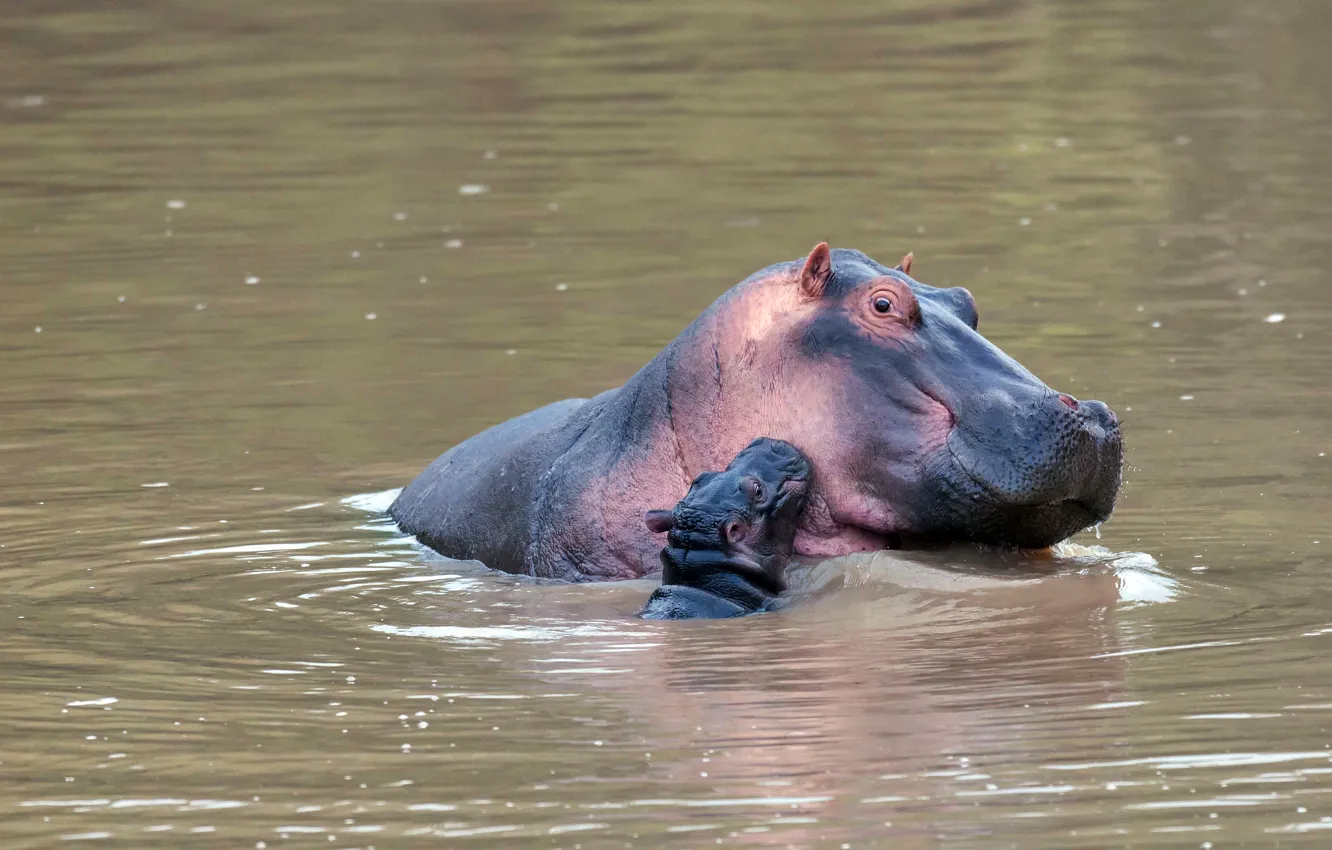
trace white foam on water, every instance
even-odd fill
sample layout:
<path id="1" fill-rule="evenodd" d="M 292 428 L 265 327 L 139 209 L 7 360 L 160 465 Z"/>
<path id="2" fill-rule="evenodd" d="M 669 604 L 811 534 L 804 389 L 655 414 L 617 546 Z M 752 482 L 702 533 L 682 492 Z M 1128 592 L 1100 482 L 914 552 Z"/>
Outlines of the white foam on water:
<path id="1" fill-rule="evenodd" d="M 372 631 L 398 636 L 418 637 L 470 644 L 509 641 L 548 643 L 560 641 L 573 637 L 627 636 L 646 633 L 625 630 L 622 624 L 598 624 L 589 622 L 570 625 L 476 626 L 441 625 L 437 626 L 397 626 L 389 624 L 377 624 L 370 627 Z"/>
<path id="2" fill-rule="evenodd" d="M 72 701 L 65 704 L 69 707 L 94 707 L 107 706 L 118 702 L 118 698 L 112 697 L 102 697 L 93 699 Z"/>
<path id="3" fill-rule="evenodd" d="M 403 488 L 396 488 L 388 490 L 362 494 L 358 494 L 346 497 L 341 500 L 341 504 L 364 512 L 381 514 L 386 513 L 393 502 L 401 492 Z"/>
<path id="4" fill-rule="evenodd" d="M 202 549 L 168 555 L 158 559 L 159 560 L 230 554 L 267 554 L 300 550 L 329 545 L 327 541 L 311 541 L 298 543 L 248 544 L 208 549 Z"/>
<path id="5" fill-rule="evenodd" d="M 1180 593 L 1179 583 L 1171 576 L 1162 571 L 1156 559 L 1147 553 L 1137 552 L 1115 552 L 1103 546 L 1064 542 L 1052 547 L 1056 557 L 1105 564 L 1109 564 L 1119 584 L 1119 596 L 1121 604 L 1130 605 L 1164 603 L 1174 601 Z"/>
<path id="6" fill-rule="evenodd" d="M 1046 769 L 1066 771 L 1099 770 L 1108 768 L 1146 766 L 1159 771 L 1216 767 L 1228 767 L 1276 764 L 1300 760 L 1325 759 L 1332 755 L 1329 750 L 1265 753 L 1223 753 L 1148 757 L 1144 758 L 1065 764 L 1045 764 Z"/>

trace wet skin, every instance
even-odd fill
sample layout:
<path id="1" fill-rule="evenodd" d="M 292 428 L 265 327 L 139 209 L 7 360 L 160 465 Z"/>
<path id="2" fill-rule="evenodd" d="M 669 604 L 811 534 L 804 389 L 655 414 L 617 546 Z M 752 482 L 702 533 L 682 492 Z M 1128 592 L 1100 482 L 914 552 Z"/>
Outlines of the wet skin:
<path id="1" fill-rule="evenodd" d="M 780 594 L 787 588 L 783 574 L 792 554 L 798 518 L 804 506 L 810 474 L 809 462 L 792 444 L 761 437 L 740 453 L 723 472 L 704 472 L 696 478 L 685 497 L 671 510 L 653 510 L 645 515 L 646 526 L 655 533 L 667 532 L 667 544 L 660 552 L 664 580 L 638 615 L 647 619 L 728 618 L 778 608 Z"/>
<path id="2" fill-rule="evenodd" d="M 975 300 L 964 288 L 936 289 L 911 278 L 911 256 L 892 269 L 859 252 L 818 246 L 804 259 L 763 268 L 725 293 L 625 385 L 588 400 L 564 400 L 493 427 L 448 450 L 404 490 L 390 510 L 402 529 L 448 557 L 478 560 L 504 571 L 581 581 L 640 577 L 657 569 L 660 544 L 641 519 L 646 511 L 679 501 L 700 471 L 721 469 L 755 438 L 765 435 L 791 443 L 807 457 L 814 470 L 793 546 L 800 556 L 825 557 L 958 540 L 1040 549 L 1110 517 L 1119 488 L 1123 455 L 1119 421 L 1105 404 L 1057 393 L 980 335 Z"/>

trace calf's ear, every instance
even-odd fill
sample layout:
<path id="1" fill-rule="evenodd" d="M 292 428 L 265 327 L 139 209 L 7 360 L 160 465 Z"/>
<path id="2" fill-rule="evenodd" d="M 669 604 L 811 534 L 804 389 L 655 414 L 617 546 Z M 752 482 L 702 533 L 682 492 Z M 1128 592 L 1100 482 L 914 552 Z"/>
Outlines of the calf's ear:
<path id="1" fill-rule="evenodd" d="M 908 252 L 896 268 L 898 270 L 909 276 L 910 276 L 914 257 L 914 252 Z"/>
<path id="2" fill-rule="evenodd" d="M 823 295 L 832 273 L 830 250 L 827 242 L 820 242 L 812 249 L 800 271 L 798 279 L 802 294 L 811 299 L 818 299 Z"/>
<path id="3" fill-rule="evenodd" d="M 673 511 L 657 509 L 659 510 L 651 510 L 646 513 L 644 519 L 649 530 L 655 533 L 663 533 L 669 531 L 674 526 Z"/>

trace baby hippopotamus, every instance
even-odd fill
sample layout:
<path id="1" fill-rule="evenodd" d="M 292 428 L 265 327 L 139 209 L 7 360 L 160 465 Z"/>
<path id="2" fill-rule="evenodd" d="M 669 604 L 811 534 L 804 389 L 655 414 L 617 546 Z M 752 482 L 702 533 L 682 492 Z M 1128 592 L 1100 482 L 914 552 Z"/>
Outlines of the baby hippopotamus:
<path id="1" fill-rule="evenodd" d="M 695 479 L 685 497 L 671 510 L 650 510 L 644 518 L 650 531 L 667 533 L 667 546 L 660 551 L 664 580 L 638 615 L 647 619 L 725 618 L 757 613 L 778 607 L 777 598 L 786 588 L 783 572 L 792 554 L 797 522 L 805 503 L 810 474 L 809 460 L 789 442 L 760 437 L 737 455 L 724 472 L 704 472 Z"/>

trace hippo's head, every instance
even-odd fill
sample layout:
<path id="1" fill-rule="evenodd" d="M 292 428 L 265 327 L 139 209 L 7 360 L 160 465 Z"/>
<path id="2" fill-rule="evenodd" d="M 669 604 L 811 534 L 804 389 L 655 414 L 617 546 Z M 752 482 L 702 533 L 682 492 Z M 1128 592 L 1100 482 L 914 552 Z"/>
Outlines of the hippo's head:
<path id="1" fill-rule="evenodd" d="M 712 570 L 716 560 L 725 560 L 733 570 L 738 567 L 777 593 L 784 587 L 780 574 L 791 556 L 799 516 L 804 507 L 810 473 L 809 462 L 789 443 L 760 437 L 737 455 L 724 472 L 704 472 L 696 477 L 686 495 L 673 510 L 652 510 L 644 517 L 649 529 L 656 533 L 667 532 L 671 558 L 667 558 L 668 568 Z M 683 576 L 665 576 L 666 583 L 683 583 Z"/>
<path id="2" fill-rule="evenodd" d="M 1118 421 L 1107 405 L 1055 392 L 978 333 L 977 307 L 968 290 L 931 288 L 910 278 L 911 256 L 896 268 L 887 268 L 857 250 L 830 250 L 820 243 L 805 260 L 764 269 L 721 298 L 678 343 L 683 346 L 670 382 L 674 424 L 686 459 L 729 451 L 760 433 L 780 437 L 799 447 L 813 464 L 814 485 L 795 546 L 802 555 L 830 555 L 937 540 L 963 540 L 1033 548 L 1048 546 L 1110 517 L 1121 481 L 1122 445 Z M 706 420 L 691 432 L 681 426 L 685 411 L 705 411 Z M 681 377 L 689 373 L 697 383 L 686 385 Z"/>

